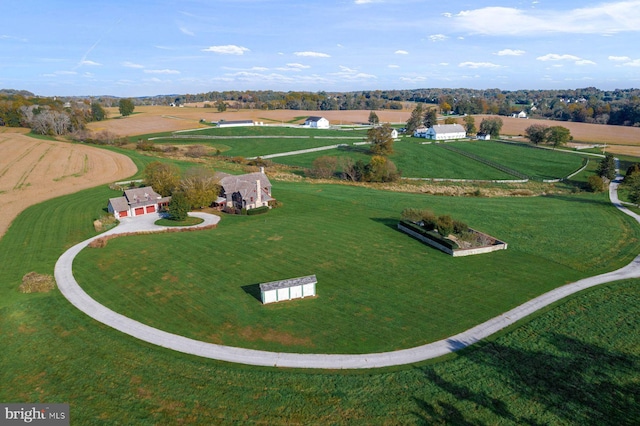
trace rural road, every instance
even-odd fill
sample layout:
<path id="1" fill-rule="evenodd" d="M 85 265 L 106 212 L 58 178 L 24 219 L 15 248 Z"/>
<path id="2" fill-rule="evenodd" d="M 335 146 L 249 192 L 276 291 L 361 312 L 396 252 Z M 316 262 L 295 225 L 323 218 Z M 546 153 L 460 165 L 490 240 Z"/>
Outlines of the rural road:
<path id="1" fill-rule="evenodd" d="M 411 364 L 445 355 L 473 344 L 489 336 L 546 306 L 584 289 L 613 281 L 632 278 L 640 278 L 640 255 L 629 264 L 618 270 L 588 278 L 554 289 L 511 310 L 472 328 L 443 340 L 408 349 L 390 352 L 363 354 L 306 354 L 270 352 L 225 346 L 199 341 L 159 330 L 126 317 L 109 309 L 92 299 L 77 283 L 71 270 L 74 257 L 93 240 L 109 234 L 126 233 L 140 231 L 159 231 L 165 229 L 154 225 L 157 215 L 149 215 L 138 218 L 124 218 L 116 228 L 73 246 L 60 257 L 55 266 L 55 278 L 61 292 L 76 307 L 94 319 L 117 330 L 146 342 L 188 354 L 219 360 L 250 365 L 315 369 L 366 369 Z M 610 200 L 616 207 L 640 222 L 640 217 L 623 206 L 618 199 L 617 190 L 619 181 L 610 183 Z M 190 213 L 206 220 L 201 226 L 217 223 L 220 217 L 199 213 Z"/>

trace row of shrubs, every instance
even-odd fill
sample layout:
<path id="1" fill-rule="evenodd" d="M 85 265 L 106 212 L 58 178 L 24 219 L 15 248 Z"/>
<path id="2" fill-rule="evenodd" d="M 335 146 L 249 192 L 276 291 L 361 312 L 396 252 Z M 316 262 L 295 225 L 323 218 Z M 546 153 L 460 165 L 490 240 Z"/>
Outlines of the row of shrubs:
<path id="1" fill-rule="evenodd" d="M 402 220 L 400 223 L 405 227 L 449 249 L 454 250 L 460 248 L 457 244 L 450 240 L 433 231 L 428 231 L 421 226 L 413 222 L 406 220 Z"/>
<path id="2" fill-rule="evenodd" d="M 455 220 L 448 215 L 444 215 L 436 216 L 431 210 L 423 209 L 407 208 L 402 213 L 402 218 L 420 226 L 427 231 L 435 231 L 444 238 L 451 234 L 458 235 L 462 235 L 468 232 L 469 228 L 466 223 L 458 220 Z"/>

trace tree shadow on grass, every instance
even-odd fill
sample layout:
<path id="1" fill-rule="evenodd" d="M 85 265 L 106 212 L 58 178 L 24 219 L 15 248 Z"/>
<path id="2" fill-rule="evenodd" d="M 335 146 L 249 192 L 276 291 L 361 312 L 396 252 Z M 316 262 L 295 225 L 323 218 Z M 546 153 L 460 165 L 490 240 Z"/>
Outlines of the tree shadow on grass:
<path id="1" fill-rule="evenodd" d="M 547 198 L 559 199 L 558 200 L 588 204 L 592 204 L 605 205 L 612 206 L 612 203 L 608 200 L 593 199 L 589 199 L 578 196 L 574 196 L 558 194 L 548 194 L 544 196 Z"/>
<path id="2" fill-rule="evenodd" d="M 254 298 L 261 303 L 262 303 L 260 287 L 258 286 L 261 284 L 252 284 L 248 285 L 240 286 L 245 293 Z"/>
<path id="3" fill-rule="evenodd" d="M 399 219 L 395 218 L 369 218 L 373 221 L 384 225 L 399 232 L 402 232 L 397 229 L 398 222 L 399 224 Z"/>
<path id="4" fill-rule="evenodd" d="M 480 424 L 474 415 L 479 408 L 489 411 L 492 423 L 539 425 L 548 423 L 550 415 L 562 424 L 599 425 L 633 425 L 640 419 L 640 387 L 638 382 L 640 367 L 640 355 L 625 354 L 587 343 L 559 333 L 549 333 L 534 345 L 537 350 L 527 350 L 516 347 L 490 343 L 479 348 L 461 351 L 462 365 L 471 365 L 467 372 L 483 372 L 480 377 L 467 377 L 445 374 L 453 377 L 448 379 L 437 372 L 437 366 L 422 368 L 425 379 L 439 389 L 439 398 L 429 401 L 414 396 L 418 410 L 414 413 L 424 424 Z M 535 418 L 520 414 L 516 404 L 533 406 Z M 454 349 L 462 346 L 452 342 Z M 470 411 L 469 406 L 477 408 Z M 470 379 L 475 382 L 467 384 Z"/>

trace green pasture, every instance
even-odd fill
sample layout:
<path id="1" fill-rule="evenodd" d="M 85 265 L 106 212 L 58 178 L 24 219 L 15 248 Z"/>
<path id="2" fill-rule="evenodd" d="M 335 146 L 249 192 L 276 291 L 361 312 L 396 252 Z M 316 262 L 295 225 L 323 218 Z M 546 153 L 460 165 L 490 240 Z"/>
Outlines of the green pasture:
<path id="1" fill-rule="evenodd" d="M 259 217 L 224 216 L 217 229 L 202 232 L 124 237 L 110 241 L 106 248 L 84 250 L 73 264 L 78 282 L 97 300 L 121 313 L 161 329 L 210 342 L 277 351 L 355 353 L 394 350 L 437 340 L 464 330 L 497 315 L 544 292 L 577 279 L 620 267 L 629 262 L 638 252 L 638 226 L 610 205 L 603 194 L 521 198 L 456 198 L 394 193 L 346 186 L 277 183 L 272 193 L 284 206 Z M 509 243 L 509 250 L 478 256 L 455 259 L 422 244 L 394 229 L 401 211 L 406 207 L 429 208 L 438 214 L 448 214 Z M 257 300 L 258 283 L 312 274 L 318 276 L 317 298 L 264 306 Z"/>
<path id="2" fill-rule="evenodd" d="M 535 179 L 556 179 L 565 177 L 582 167 L 583 156 L 569 153 L 537 148 L 523 144 L 502 143 L 493 141 L 476 141 L 474 142 L 455 142 L 449 144 L 458 149 L 466 151 L 523 173 Z"/>

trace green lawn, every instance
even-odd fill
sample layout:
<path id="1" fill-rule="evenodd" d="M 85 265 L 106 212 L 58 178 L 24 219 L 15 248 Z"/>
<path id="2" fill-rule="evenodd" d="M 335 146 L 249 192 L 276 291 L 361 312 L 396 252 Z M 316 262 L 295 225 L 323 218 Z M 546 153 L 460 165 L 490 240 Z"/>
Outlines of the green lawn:
<path id="1" fill-rule="evenodd" d="M 443 338 L 482 322 L 557 286 L 628 263 L 638 253 L 638 228 L 606 202 L 604 195 L 497 199 L 455 198 L 393 193 L 345 186 L 278 183 L 273 193 L 285 206 L 260 217 L 225 216 L 216 230 L 184 234 L 145 235 L 111 240 L 106 248 L 84 250 L 73 263 L 77 280 L 95 299 L 133 318 L 168 331 L 211 342 L 271 350 L 310 352 L 341 352 L 358 353 L 405 348 Z M 509 250 L 481 256 L 455 259 L 415 241 L 393 228 L 404 207 L 430 208 L 438 214 L 446 213 L 509 243 Z M 318 298 L 263 307 L 254 296 L 258 283 L 312 274 L 318 275 Z"/>
<path id="2" fill-rule="evenodd" d="M 535 179 L 555 179 L 567 176 L 581 167 L 583 159 L 581 155 L 536 148 L 523 144 L 515 144 L 490 141 L 477 141 L 473 142 L 454 142 L 449 145 L 500 164 L 530 176 Z"/>
<path id="3" fill-rule="evenodd" d="M 148 345 L 99 324 L 74 308 L 58 291 L 40 295 L 23 295 L 16 291 L 23 274 L 32 271 L 50 274 L 59 255 L 73 244 L 94 235 L 92 220 L 104 214 L 105 200 L 117 193 L 102 187 L 55 199 L 29 208 L 18 217 L 0 243 L 0 336 L 3 346 L 0 356 L 0 402 L 70 402 L 73 424 L 302 424 L 505 424 L 632 425 L 640 416 L 640 332 L 640 280 L 616 283 L 580 293 L 495 338 L 450 357 L 417 366 L 351 373 L 303 371 L 247 367 L 197 358 Z M 368 216 L 351 210 L 379 211 L 381 218 L 393 217 L 401 206 L 429 207 L 452 214 L 509 241 L 511 247 L 501 255 L 518 252 L 543 275 L 554 269 L 578 275 L 594 273 L 628 261 L 638 249 L 636 243 L 623 245 L 619 254 L 612 243 L 625 235 L 627 240 L 637 239 L 637 232 L 621 214 L 607 207 L 603 196 L 577 196 L 499 200 L 397 195 L 380 198 L 349 189 L 276 184 L 286 205 L 266 216 L 224 219 L 218 230 L 180 234 L 186 237 L 208 237 L 209 247 L 215 247 L 226 233 L 237 239 L 251 242 L 250 236 L 266 225 L 292 211 L 301 216 L 291 225 L 296 228 L 304 221 L 314 233 L 328 223 L 310 224 L 308 198 L 319 194 L 318 212 L 325 213 L 329 204 L 338 204 L 346 222 L 331 229 L 347 228 L 348 219 Z M 360 248 L 360 262 L 375 269 L 372 259 L 382 251 L 396 252 L 398 243 L 411 252 L 422 250 L 418 260 L 429 263 L 444 256 L 410 240 L 397 241 L 390 227 L 369 218 L 372 228 L 385 239 Z M 351 235 L 347 241 L 331 240 L 338 261 L 358 237 Z M 508 277 L 511 262 L 488 262 L 500 278 Z M 549 241 L 550 253 L 528 243 L 537 240 L 540 226 L 548 230 L 542 240 Z M 532 285 L 522 281 L 509 290 L 514 299 Z M 124 252 L 134 261 L 143 265 L 149 252 Z M 319 283 L 320 298 L 300 302 L 305 308 L 328 297 Z M 485 290 L 475 305 L 495 304 Z M 447 287 L 452 273 L 461 269 L 453 263 L 440 289 Z M 470 278 L 458 297 L 478 286 Z M 433 326 L 434 315 L 417 325 L 427 330 Z M 473 315 L 479 308 L 469 305 L 459 316 Z M 420 283 L 433 281 L 429 271 L 418 276 Z M 105 251 L 124 241 L 127 237 L 110 241 Z M 312 264 L 316 257 L 299 248 Z M 333 327 L 332 319 L 322 324 L 322 330 Z M 158 248 L 158 238 L 168 235 L 148 236 Z M 567 246 L 576 236 L 583 244 Z M 242 259 L 256 260 L 247 252 Z M 311 240 L 298 236 L 305 245 Z M 294 305 L 284 304 L 283 311 Z"/>

